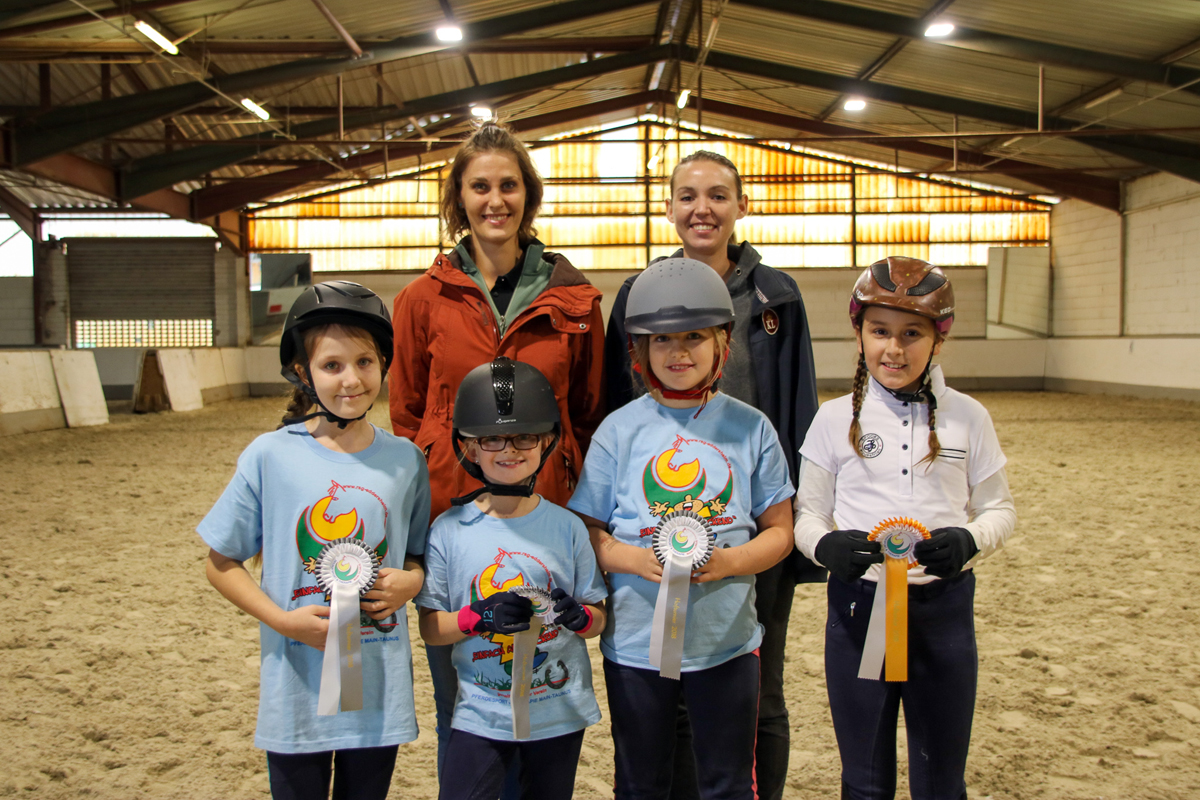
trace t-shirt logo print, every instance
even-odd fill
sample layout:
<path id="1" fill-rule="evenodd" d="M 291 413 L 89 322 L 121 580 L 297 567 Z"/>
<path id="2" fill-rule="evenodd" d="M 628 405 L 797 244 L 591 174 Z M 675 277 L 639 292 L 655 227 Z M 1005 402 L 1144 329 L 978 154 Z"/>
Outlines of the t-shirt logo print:
<path id="1" fill-rule="evenodd" d="M 867 433 L 862 436 L 859 441 L 859 448 L 865 458 L 875 458 L 883 452 L 884 446 L 883 440 L 878 434 L 872 433 Z"/>
<path id="2" fill-rule="evenodd" d="M 675 511 L 690 511 L 714 524 L 729 524 L 732 520 L 719 519 L 725 512 L 733 492 L 733 474 L 728 460 L 720 449 L 705 441 L 676 436 L 672 446 L 648 459 L 643 474 L 643 488 L 648 507 L 652 516 L 661 517 Z M 702 496 L 708 486 L 710 469 L 714 471 L 716 476 L 724 475 L 723 489 L 706 501 Z"/>
<path id="3" fill-rule="evenodd" d="M 538 559 L 526 553 L 512 553 L 499 549 L 494 562 L 473 578 L 470 591 L 471 603 L 524 586 L 538 585 L 533 581 L 527 580 L 525 572 L 514 562 L 530 559 L 532 563 L 524 563 L 527 568 L 543 572 L 548 585 L 551 574 Z M 514 636 L 490 632 L 477 635 L 497 646 L 491 649 L 475 651 L 472 656 L 474 663 L 482 662 L 473 677 L 473 682 L 478 686 L 505 693 L 511 690 L 514 649 Z M 542 627 L 533 661 L 534 674 L 531 688 L 535 690 L 545 686 L 552 690 L 561 689 L 570 680 L 570 672 L 560 659 L 554 664 L 546 664 L 548 654 L 540 646 L 558 637 L 559 633 L 557 626 Z M 489 670 L 488 663 L 499 664 L 503 669 L 503 674 L 492 674 L 494 667 Z M 538 673 L 543 664 L 547 669 Z"/>
<path id="4" fill-rule="evenodd" d="M 386 507 L 374 492 L 359 486 L 344 486 L 333 480 L 327 493 L 315 502 L 305 507 L 298 517 L 295 534 L 298 552 L 306 573 L 315 574 L 318 566 L 317 558 L 326 545 L 340 539 L 351 538 L 374 550 L 381 561 L 389 548 L 386 537 L 381 535 L 378 541 L 368 541 L 366 524 L 350 497 L 357 495 L 358 502 L 379 503 L 382 507 L 385 524 L 388 512 Z M 360 617 L 363 627 L 371 627 L 383 632 L 388 632 L 397 626 L 394 615 L 387 621 L 374 620 L 364 614 Z M 296 587 L 293 599 L 320 591 L 319 585 Z M 351 570 L 353 565 L 338 565 Z"/>

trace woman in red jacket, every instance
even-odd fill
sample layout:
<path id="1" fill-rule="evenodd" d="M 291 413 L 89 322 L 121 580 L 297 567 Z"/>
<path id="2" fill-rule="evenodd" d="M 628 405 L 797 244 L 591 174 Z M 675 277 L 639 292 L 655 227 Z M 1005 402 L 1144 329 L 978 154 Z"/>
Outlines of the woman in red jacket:
<path id="1" fill-rule="evenodd" d="M 390 372 L 389 403 L 394 433 L 412 439 L 426 454 L 430 471 L 433 519 L 448 508 L 451 500 L 481 486 L 458 466 L 450 441 L 453 404 L 458 386 L 469 370 L 502 356 L 533 365 L 543 373 L 554 388 L 563 421 L 562 439 L 540 475 L 535 491 L 557 504 L 565 505 L 574 486 L 590 436 L 604 416 L 603 333 L 599 291 L 560 254 L 548 252 L 535 237 L 533 223 L 544 195 L 541 180 L 524 145 L 498 123 L 485 123 L 460 147 L 442 191 L 440 213 L 448 238 L 469 231 L 451 252 L 439 255 L 429 270 L 399 293 L 394 303 L 395 355 Z"/>
<path id="2" fill-rule="evenodd" d="M 458 150 L 440 200 L 440 214 L 448 239 L 468 232 L 451 252 L 437 256 L 431 268 L 396 296 L 393 315 L 395 350 L 389 376 L 389 406 L 394 433 L 412 439 L 426 455 L 430 476 L 433 519 L 449 508 L 451 501 L 482 486 L 459 466 L 452 445 L 453 406 L 458 386 L 470 370 L 501 355 L 534 366 L 546 376 L 554 390 L 561 417 L 561 441 L 546 458 L 534 490 L 553 503 L 564 507 L 574 488 L 588 443 L 605 413 L 603 373 L 604 332 L 598 290 L 560 254 L 546 252 L 532 226 L 543 196 L 543 184 L 524 145 L 505 127 L 490 121 L 478 129 Z M 457 682 L 447 647 L 427 647 L 438 715 L 440 772 L 441 737 L 448 735 Z"/>

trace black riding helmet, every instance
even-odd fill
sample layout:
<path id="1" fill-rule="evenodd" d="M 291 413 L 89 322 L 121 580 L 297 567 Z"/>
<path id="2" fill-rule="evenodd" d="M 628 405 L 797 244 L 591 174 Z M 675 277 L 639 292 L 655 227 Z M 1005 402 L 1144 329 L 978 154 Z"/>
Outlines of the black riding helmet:
<path id="1" fill-rule="evenodd" d="M 284 378 L 301 389 L 322 411 L 302 417 L 284 420 L 290 424 L 322 415 L 342 428 L 354 420 L 338 417 L 326 408 L 311 385 L 302 380 L 292 367 L 293 363 L 302 363 L 310 375 L 309 357 L 304 344 L 304 332 L 314 326 L 336 324 L 362 329 L 368 332 L 377 343 L 382 355 L 382 372 L 386 373 L 393 356 L 393 331 L 386 305 L 375 293 L 360 284 L 341 280 L 319 283 L 307 288 L 293 304 L 285 321 L 280 346 L 281 373 Z"/>
<path id="2" fill-rule="evenodd" d="M 484 492 L 506 496 L 531 496 L 539 474 L 549 454 L 559 442 L 561 428 L 559 407 L 549 382 L 541 372 L 533 366 L 504 357 L 497 357 L 494 361 L 479 366 L 470 371 L 459 386 L 454 405 L 452 439 L 454 452 L 467 473 L 484 484 L 482 488 L 451 501 L 455 505 L 465 505 Z M 547 433 L 554 434 L 552 442 L 543 449 L 541 463 L 529 480 L 517 485 L 495 484 L 488 480 L 479 465 L 466 458 L 460 446 L 460 439 Z"/>

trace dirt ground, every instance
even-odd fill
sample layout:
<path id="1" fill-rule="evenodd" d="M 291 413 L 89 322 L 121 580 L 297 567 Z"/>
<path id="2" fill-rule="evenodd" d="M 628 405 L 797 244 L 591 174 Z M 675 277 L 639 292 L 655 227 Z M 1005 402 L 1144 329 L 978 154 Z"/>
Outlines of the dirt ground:
<path id="1" fill-rule="evenodd" d="M 273 427 L 283 404 L 268 398 L 227 402 L 187 414 L 116 415 L 107 427 L 45 432 L 0 439 L 12 491 L 0 509 L 6 625 L 0 630 L 0 729 L 7 765 L 0 772 L 0 796 L 55 798 L 240 798 L 268 795 L 265 759 L 252 745 L 258 681 L 257 626 L 218 595 L 203 578 L 204 547 L 193 529 L 232 475 L 237 455 L 254 436 Z M 974 798 L 1101 798 L 1192 799 L 1200 797 L 1200 530 L 1200 405 L 1179 402 L 1033 393 L 983 393 L 1006 451 L 1020 521 L 1007 547 L 978 568 L 979 695 L 967 782 Z M 793 742 L 788 798 L 837 797 L 839 764 L 826 702 L 822 669 L 823 586 L 800 586 L 792 615 L 787 671 Z M 423 654 L 417 646 L 415 670 L 421 738 L 401 749 L 391 797 L 436 798 L 432 701 Z M 575 795 L 584 800 L 611 797 L 612 750 L 606 719 L 587 732 Z"/>

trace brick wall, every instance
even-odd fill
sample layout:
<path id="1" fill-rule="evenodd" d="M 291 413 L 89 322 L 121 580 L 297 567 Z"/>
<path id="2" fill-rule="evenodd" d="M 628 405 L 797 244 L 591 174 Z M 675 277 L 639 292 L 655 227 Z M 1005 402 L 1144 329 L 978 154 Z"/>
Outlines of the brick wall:
<path id="1" fill-rule="evenodd" d="M 0 345 L 11 346 L 31 346 L 34 342 L 33 307 L 33 277 L 0 277 Z"/>
<path id="2" fill-rule="evenodd" d="M 1120 217 L 1117 213 L 1077 200 L 1066 200 L 1052 209 L 1050 222 L 1052 279 L 1051 335 L 1066 337 L 1075 336 L 1120 335 Z"/>

